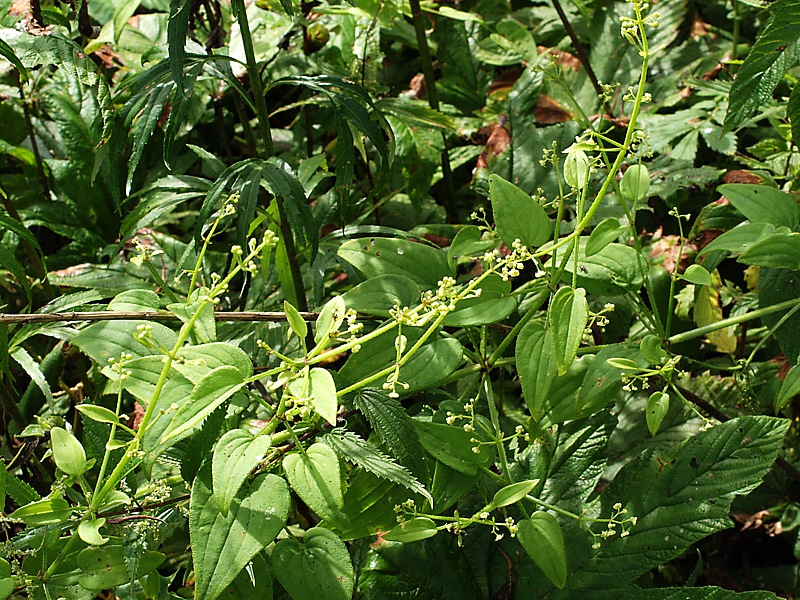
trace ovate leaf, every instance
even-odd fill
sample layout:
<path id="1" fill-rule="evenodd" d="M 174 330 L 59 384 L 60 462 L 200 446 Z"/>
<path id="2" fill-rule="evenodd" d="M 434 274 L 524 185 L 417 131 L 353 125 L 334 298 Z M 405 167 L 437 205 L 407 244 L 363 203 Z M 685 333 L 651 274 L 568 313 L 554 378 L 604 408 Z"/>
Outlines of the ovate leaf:
<path id="1" fill-rule="evenodd" d="M 425 517 L 417 517 L 400 523 L 390 531 L 382 536 L 385 541 L 394 541 L 406 543 L 418 541 L 432 537 L 438 533 L 436 523 L 429 518 Z"/>
<path id="2" fill-rule="evenodd" d="M 776 227 L 785 226 L 791 229 L 797 226 L 800 221 L 800 207 L 797 196 L 765 185 L 747 184 L 726 184 L 718 187 L 718 191 L 740 212 L 752 223 L 767 223 Z"/>
<path id="3" fill-rule="evenodd" d="M 82 445 L 73 434 L 60 427 L 55 427 L 50 430 L 51 438 L 51 448 L 54 460 L 59 469 L 68 475 L 79 476 L 85 472 L 87 464 L 86 455 Z"/>
<path id="4" fill-rule="evenodd" d="M 498 175 L 492 174 L 489 178 L 489 190 L 495 222 L 499 234 L 504 243 L 510 248 L 515 240 L 519 239 L 522 244 L 531 248 L 537 247 L 545 243 L 550 237 L 550 221 L 544 209 L 530 196 L 515 185 L 505 180 Z"/>
<path id="5" fill-rule="evenodd" d="M 253 470 L 263 458 L 271 443 L 271 438 L 267 435 L 261 435 L 255 438 L 243 430 L 235 429 L 224 434 L 217 443 L 212 460 L 212 477 L 214 498 L 223 517 L 227 517 L 231 505 L 243 483 Z"/>
<path id="6" fill-rule="evenodd" d="M 213 498 L 211 469 L 205 467 L 198 475 L 192 487 L 189 522 L 193 561 L 196 575 L 195 595 L 198 600 L 211 600 L 220 595 L 254 556 L 272 541 L 286 522 L 290 504 L 290 496 L 287 484 L 282 478 L 272 474 L 260 474 L 250 486 L 240 490 L 230 507 L 227 517 L 223 516 Z"/>
<path id="7" fill-rule="evenodd" d="M 273 570 L 276 577 L 289 594 L 293 600 L 351 600 L 354 587 L 354 573 L 351 559 L 346 547 L 336 534 L 321 527 L 315 527 L 305 532 L 302 543 L 295 539 L 284 539 L 277 543 L 272 555 Z"/>
<path id="8" fill-rule="evenodd" d="M 304 451 L 286 455 L 283 460 L 283 466 L 291 487 L 310 508 L 321 517 L 335 522 L 343 517 L 341 513 L 344 505 L 340 463 L 336 454 L 328 445 L 317 442 Z"/>
<path id="9" fill-rule="evenodd" d="M 517 536 L 526 552 L 553 584 L 560 588 L 564 588 L 567 581 L 567 557 L 564 539 L 560 524 L 551 514 L 543 511 L 536 511 L 530 518 L 519 522 Z"/>

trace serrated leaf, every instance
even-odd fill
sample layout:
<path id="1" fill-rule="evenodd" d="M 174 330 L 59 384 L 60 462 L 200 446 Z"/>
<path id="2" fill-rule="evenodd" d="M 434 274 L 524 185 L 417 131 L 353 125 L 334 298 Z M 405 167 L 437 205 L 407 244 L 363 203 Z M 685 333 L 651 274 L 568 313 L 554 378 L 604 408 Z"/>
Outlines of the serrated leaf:
<path id="1" fill-rule="evenodd" d="M 202 421 L 224 402 L 231 398 L 234 394 L 244 387 L 245 382 L 240 370 L 232 366 L 221 366 L 211 371 L 194 386 L 190 398 L 179 409 L 172 419 L 168 428 L 161 437 L 160 443 L 174 442 L 186 436 L 193 430 L 201 425 Z"/>
<path id="2" fill-rule="evenodd" d="M 244 482 L 253 470 L 263 458 L 271 444 L 271 438 L 267 435 L 261 435 L 255 438 L 243 430 L 235 429 L 224 434 L 217 443 L 212 460 L 212 472 L 213 496 L 223 517 L 227 517 L 231 505 Z"/>
<path id="3" fill-rule="evenodd" d="M 324 437 L 323 441 L 329 445 L 343 458 L 382 478 L 398 484 L 426 498 L 432 508 L 434 503 L 433 498 L 426 488 L 417 480 L 411 472 L 355 434 L 344 429 L 336 428 Z"/>
<path id="4" fill-rule="evenodd" d="M 489 194 L 497 230 L 504 243 L 510 248 L 515 240 L 519 239 L 522 244 L 531 248 L 535 248 L 543 244 L 549 239 L 551 232 L 550 221 L 544 209 L 530 196 L 515 185 L 505 180 L 498 175 L 492 174 L 489 178 Z"/>
<path id="5" fill-rule="evenodd" d="M 272 474 L 260 474 L 250 486 L 241 489 L 232 503 L 227 517 L 222 515 L 213 499 L 210 467 L 200 471 L 192 487 L 189 521 L 193 561 L 197 580 L 195 591 L 197 600 L 212 600 L 221 594 L 255 555 L 272 542 L 286 522 L 290 505 L 290 496 L 287 484 L 282 478 Z"/>
<path id="6" fill-rule="evenodd" d="M 354 398 L 354 404 L 367 419 L 391 455 L 412 472 L 419 479 L 424 481 L 427 477 L 427 468 L 419 450 L 421 443 L 419 437 L 412 420 L 397 399 L 390 398 L 386 392 L 372 388 L 364 388 L 357 393 Z"/>
<path id="7" fill-rule="evenodd" d="M 563 376 L 575 357 L 588 322 L 588 303 L 586 299 L 586 291 L 582 288 L 561 288 L 556 293 L 551 303 L 549 314 L 558 373 Z"/>
<path id="8" fill-rule="evenodd" d="M 725 116 L 724 127 L 726 131 L 739 127 L 760 107 L 770 98 L 775 88 L 781 81 L 790 68 L 797 64 L 800 53 L 800 5 L 794 2 L 778 2 L 773 14 L 737 73 L 731 89 L 728 109 Z"/>
<path id="9" fill-rule="evenodd" d="M 626 537 L 614 536 L 604 541 L 599 551 L 569 576 L 570 588 L 595 589 L 631 582 L 654 567 L 682 554 L 690 545 L 711 534 L 733 526 L 729 516 L 730 505 L 736 495 L 746 493 L 756 488 L 776 458 L 789 424 L 788 420 L 757 416 L 748 416 L 730 420 L 698 434 L 667 454 L 660 454 L 651 449 L 623 467 L 601 497 L 604 516 L 609 516 L 615 503 L 621 503 L 627 511 L 626 516 L 638 519 Z"/>
<path id="10" fill-rule="evenodd" d="M 41 497 L 36 490 L 23 480 L 6 471 L 4 462 L 3 470 L 5 474 L 5 492 L 17 505 L 22 506 L 28 505 L 41 499 Z"/>
<path id="11" fill-rule="evenodd" d="M 273 569 L 277 579 L 288 592 L 293 600 L 351 600 L 354 587 L 354 572 L 349 553 L 346 547 L 335 533 L 320 527 L 315 527 L 305 532 L 302 543 L 295 539 L 285 539 L 278 542 L 272 554 Z"/>
<path id="12" fill-rule="evenodd" d="M 318 515 L 324 519 L 336 522 L 342 519 L 342 510 L 344 505 L 340 463 L 333 449 L 327 445 L 319 442 L 312 445 L 303 452 L 294 453 L 286 455 L 283 460 L 283 466 L 288 480 L 292 488 L 309 507 Z"/>
<path id="13" fill-rule="evenodd" d="M 169 64 L 173 79 L 177 85 L 178 93 L 185 94 L 184 79 L 184 68 L 185 48 L 191 11 L 191 0 L 170 0 L 170 9 L 167 24 L 167 34 L 169 53 Z"/>

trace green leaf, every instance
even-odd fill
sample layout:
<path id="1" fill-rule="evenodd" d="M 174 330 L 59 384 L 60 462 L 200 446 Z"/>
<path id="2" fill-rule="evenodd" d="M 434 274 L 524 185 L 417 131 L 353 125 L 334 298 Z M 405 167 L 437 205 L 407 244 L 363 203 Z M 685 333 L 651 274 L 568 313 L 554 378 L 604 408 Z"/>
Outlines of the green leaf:
<path id="1" fill-rule="evenodd" d="M 80 537 L 86 544 L 98 546 L 105 544 L 110 539 L 101 535 L 99 531 L 101 527 L 105 526 L 106 522 L 106 518 L 97 518 L 95 519 L 81 521 L 77 529 L 77 532 Z"/>
<path id="2" fill-rule="evenodd" d="M 418 283 L 406 276 L 397 274 L 375 276 L 361 283 L 344 293 L 341 297 L 349 308 L 361 313 L 388 318 L 390 309 L 398 302 L 401 307 L 414 306 L 419 303 L 421 295 L 421 289 Z"/>
<path id="3" fill-rule="evenodd" d="M 249 355 L 238 347 L 226 342 L 213 342 L 211 343 L 185 346 L 179 350 L 177 354 L 180 360 L 174 362 L 173 367 L 192 382 L 196 383 L 210 371 L 222 366 L 232 366 L 239 370 L 244 378 L 250 377 L 253 373 L 253 365 Z"/>
<path id="4" fill-rule="evenodd" d="M 455 268 L 458 258 L 474 256 L 485 253 L 493 248 L 495 244 L 493 240 L 489 239 L 483 239 L 483 233 L 481 229 L 474 225 L 466 225 L 460 229 L 452 240 L 447 252 L 448 260 L 451 269 Z"/>
<path id="5" fill-rule="evenodd" d="M 526 497 L 538 485 L 539 479 L 523 481 L 505 486 L 496 492 L 490 505 L 494 509 L 511 505 Z"/>
<path id="6" fill-rule="evenodd" d="M 355 434 L 341 428 L 337 428 L 324 436 L 322 441 L 328 444 L 343 458 L 382 478 L 398 484 L 412 491 L 425 497 L 433 508 L 434 499 L 424 486 L 408 470 Z"/>
<path id="7" fill-rule="evenodd" d="M 492 173 L 489 177 L 489 194 L 497 230 L 504 243 L 510 248 L 515 240 L 519 239 L 522 244 L 531 248 L 535 248 L 542 245 L 549 239 L 551 232 L 550 220 L 542 207 L 530 196 L 515 185 L 505 180 L 498 175 Z"/>
<path id="8" fill-rule="evenodd" d="M 23 81 L 27 81 L 29 78 L 28 71 L 14 52 L 14 51 L 4 40 L 0 39 L 0 56 L 11 62 L 14 67 L 19 73 L 20 77 Z"/>
<path id="9" fill-rule="evenodd" d="M 800 222 L 800 207 L 797 196 L 765 185 L 747 184 L 726 184 L 718 187 L 718 191 L 741 213 L 752 223 L 768 223 L 777 227 L 784 226 L 794 229 Z"/>
<path id="10" fill-rule="evenodd" d="M 196 577 L 195 595 L 198 600 L 212 600 L 221 594 L 255 555 L 272 542 L 285 524 L 290 506 L 290 492 L 284 479 L 272 474 L 262 474 L 256 477 L 250 486 L 241 489 L 232 503 L 227 517 L 223 516 L 213 498 L 211 468 L 205 468 L 200 471 L 192 487 L 189 522 L 193 561 Z"/>
<path id="11" fill-rule="evenodd" d="M 177 85 L 178 91 L 181 95 L 185 95 L 184 76 L 184 68 L 185 48 L 191 11 L 191 2 L 187 0 L 170 0 L 170 9 L 167 24 L 167 35 L 169 51 L 169 64 L 173 79 Z"/>
<path id="12" fill-rule="evenodd" d="M 154 291 L 145 289 L 136 289 L 132 290 L 126 290 L 116 295 L 109 303 L 108 310 L 119 312 L 144 312 L 155 311 L 160 308 L 160 298 Z"/>
<path id="13" fill-rule="evenodd" d="M 778 269 L 800 270 L 800 233 L 781 233 L 777 232 L 752 245 L 739 256 L 738 261 L 745 264 Z"/>
<path id="14" fill-rule="evenodd" d="M 589 256 L 585 255 L 586 238 L 581 238 L 578 249 L 578 261 L 577 284 L 591 294 L 614 296 L 622 294 L 626 291 L 636 291 L 644 284 L 644 273 L 641 266 L 647 262 L 634 248 L 618 243 L 609 243 L 598 252 Z M 571 259 L 566 266 L 562 279 L 564 283 L 570 285 L 572 281 L 572 273 L 575 267 Z M 548 260 L 547 267 L 552 266 Z"/>
<path id="15" fill-rule="evenodd" d="M 101 406 L 83 403 L 85 404 L 80 404 L 75 407 L 84 417 L 102 423 L 115 424 L 119 425 L 120 423 L 119 418 L 116 413 L 106 408 Z"/>
<path id="16" fill-rule="evenodd" d="M 557 372 L 557 366 L 552 337 L 552 329 L 545 330 L 541 324 L 535 321 L 529 321 L 520 332 L 516 342 L 515 356 L 517 370 L 522 388 L 523 396 L 533 418 L 539 420 L 551 387 Z"/>
<path id="17" fill-rule="evenodd" d="M 623 467 L 601 497 L 604 517 L 610 516 L 616 503 L 621 503 L 627 511 L 626 516 L 638 518 L 626 537 L 614 536 L 602 542 L 602 548 L 569 576 L 570 587 L 577 589 L 601 589 L 611 585 L 618 587 L 634 580 L 654 567 L 680 555 L 694 543 L 711 534 L 733 526 L 728 514 L 735 495 L 747 493 L 758 486 L 777 456 L 789 424 L 787 420 L 758 416 L 735 418 L 698 434 L 667 454 L 651 448 Z"/>
<path id="18" fill-rule="evenodd" d="M 168 304 L 166 308 L 180 319 L 181 323 L 188 324 L 194 321 L 191 331 L 196 342 L 203 344 L 211 343 L 216 340 L 216 323 L 214 313 L 214 305 L 210 302 L 199 302 L 185 303 L 181 302 Z"/>
<path id="19" fill-rule="evenodd" d="M 201 425 L 203 420 L 211 414 L 215 409 L 245 386 L 245 382 L 241 372 L 233 366 L 221 366 L 211 371 L 198 382 L 194 387 L 188 401 L 184 402 L 172 419 L 167 429 L 161 437 L 160 443 L 174 442 L 184 437 Z"/>
<path id="20" fill-rule="evenodd" d="M 302 340 L 306 337 L 308 330 L 308 325 L 295 307 L 287 301 L 284 301 L 284 310 L 289 324 L 294 334 Z"/>
<path id="21" fill-rule="evenodd" d="M 94 323 L 82 330 L 73 338 L 71 343 L 77 347 L 100 365 L 107 365 L 109 358 L 119 359 L 123 353 L 131 354 L 134 358 L 157 354 L 156 350 L 141 343 L 134 337 L 139 326 L 147 328 L 152 334 L 154 341 L 163 347 L 170 348 L 174 347 L 177 337 L 174 331 L 161 324 L 135 320 L 133 321 L 106 321 Z"/>
<path id="22" fill-rule="evenodd" d="M 531 515 L 530 519 L 526 519 L 518 523 L 517 538 L 529 556 L 557 588 L 564 588 L 567 582 L 568 573 L 566 548 L 561 527 L 555 517 L 545 511 L 537 511 Z"/>
<path id="23" fill-rule="evenodd" d="M 125 553 L 125 547 L 120 545 L 111 545 L 101 548 L 89 547 L 78 553 L 77 564 L 81 572 L 78 580 L 81 586 L 87 589 L 99 591 L 119 586 L 155 570 L 165 560 L 165 555 L 159 552 L 151 551 L 145 551 L 137 558 L 137 566 L 133 575 L 129 574 Z"/>
<path id="24" fill-rule="evenodd" d="M 763 106 L 789 69 L 796 65 L 800 56 L 800 6 L 795 2 L 777 2 L 773 13 L 738 72 L 731 88 L 728 109 L 725 116 L 724 126 L 727 131 L 739 127 L 759 108 Z"/>
<path id="25" fill-rule="evenodd" d="M 410 279 L 425 289 L 434 289 L 443 277 L 452 275 L 445 253 L 440 250 L 424 244 L 393 238 L 372 238 L 368 239 L 356 239 L 345 242 L 337 252 L 338 257 L 351 265 L 367 279 L 383 275 L 401 275 Z"/>
<path id="26" fill-rule="evenodd" d="M 260 435 L 255 438 L 241 429 L 235 429 L 225 433 L 219 440 L 214 451 L 212 462 L 212 472 L 213 494 L 219 510 L 223 517 L 227 517 L 230 508 L 242 485 L 252 471 L 264 457 L 271 444 L 271 438 L 267 435 Z"/>
<path id="27" fill-rule="evenodd" d="M 688 267 L 682 276 L 683 279 L 691 283 L 698 285 L 710 286 L 713 285 L 711 274 L 702 266 L 697 264 L 693 264 Z"/>
<path id="28" fill-rule="evenodd" d="M 299 452 L 286 455 L 283 460 L 283 466 L 288 480 L 292 488 L 304 502 L 318 515 L 324 519 L 336 522 L 342 519 L 342 510 L 344 505 L 340 463 L 336 454 L 328 445 L 319 442 L 312 445 L 304 452 Z"/>
<path id="29" fill-rule="evenodd" d="M 429 422 L 414 420 L 415 425 L 423 448 L 435 458 L 451 468 L 465 475 L 472 475 L 478 472 L 479 466 L 488 464 L 493 457 L 494 448 L 492 444 L 482 444 L 470 441 L 477 436 L 475 432 L 469 433 L 459 426 L 453 426 L 442 423 Z M 472 448 L 478 448 L 477 453 Z"/>
<path id="30" fill-rule="evenodd" d="M 759 268 L 759 308 L 763 308 L 800 297 L 800 278 L 797 271 L 792 271 L 781 269 Z M 800 358 L 800 319 L 785 318 L 788 313 L 788 310 L 776 312 L 762 316 L 763 323 L 772 331 L 782 350 L 791 364 L 796 364 Z"/>
<path id="31" fill-rule="evenodd" d="M 663 349 L 661 345 L 661 340 L 656 336 L 648 333 L 641 341 L 639 347 L 642 357 L 651 365 L 656 366 L 661 365 L 663 359 L 667 357 L 667 353 Z"/>
<path id="32" fill-rule="evenodd" d="M 313 368 L 309 373 L 310 384 L 311 404 L 316 412 L 332 425 L 336 426 L 338 407 L 338 401 L 334 379 L 328 370 L 320 368 Z"/>
<path id="33" fill-rule="evenodd" d="M 787 374 L 783 382 L 779 393 L 775 401 L 775 408 L 776 412 L 780 411 L 792 398 L 800 393 L 800 365 L 793 365 Z"/>
<path id="34" fill-rule="evenodd" d="M 501 321 L 510 315 L 515 309 L 517 305 L 516 299 L 510 295 L 511 289 L 511 281 L 504 281 L 498 274 L 491 274 L 484 279 L 475 291 L 479 293 L 478 297 L 464 299 L 458 302 L 455 309 L 446 316 L 443 322 L 443 326 L 463 327 L 470 326 L 485 325 Z"/>
<path id="35" fill-rule="evenodd" d="M 69 475 L 80 476 L 86 471 L 87 463 L 85 452 L 81 444 L 74 435 L 59 427 L 55 427 L 50 430 L 51 440 L 51 448 L 54 460 L 58 468 Z"/>
<path id="36" fill-rule="evenodd" d="M 423 458 L 418 451 L 421 443 L 413 421 L 398 400 L 389 397 L 387 391 L 371 388 L 364 388 L 357 393 L 354 398 L 354 404 L 365 416 L 391 455 L 407 468 L 421 480 L 425 480 L 427 476 L 427 469 Z"/>
<path id="37" fill-rule="evenodd" d="M 659 429 L 661 424 L 669 409 L 669 395 L 664 392 L 654 392 L 648 399 L 646 406 L 646 422 L 651 435 L 655 436 Z"/>
<path id="38" fill-rule="evenodd" d="M 754 223 L 746 222 L 740 224 L 716 238 L 699 251 L 698 255 L 703 255 L 709 252 L 716 251 L 725 251 L 737 254 L 744 252 L 754 244 L 760 241 L 774 232 L 775 227 L 768 223 Z"/>
<path id="39" fill-rule="evenodd" d="M 617 219 L 611 217 L 604 220 L 596 226 L 589 237 L 585 247 L 585 256 L 591 256 L 598 253 L 610 243 L 614 242 L 627 228 L 621 225 Z"/>
<path id="40" fill-rule="evenodd" d="M 551 303 L 549 317 L 553 333 L 552 335 L 558 374 L 563 375 L 573 361 L 575 357 L 588 322 L 588 304 L 585 291 L 582 287 L 575 290 L 569 288 L 561 288 L 556 293 Z"/>
<path id="41" fill-rule="evenodd" d="M 787 117 L 789 118 L 791 125 L 792 139 L 793 141 L 800 140 L 800 86 L 795 85 L 790 96 L 787 106 Z"/>
<path id="42" fill-rule="evenodd" d="M 407 394 L 417 390 L 433 387 L 454 371 L 462 362 L 463 348 L 456 339 L 439 334 L 431 336 L 400 369 L 399 382 L 406 383 L 408 387 L 397 385 L 397 393 Z M 395 364 L 397 356 L 394 331 L 365 342 L 357 353 L 353 353 L 339 372 L 340 388 L 358 382 L 371 375 Z M 406 349 L 410 348 L 420 339 L 424 332 L 424 328 L 413 328 L 405 327 L 403 333 L 407 339 Z M 386 375 L 370 384 L 380 386 L 387 381 Z"/>
<path id="43" fill-rule="evenodd" d="M 351 559 L 346 547 L 336 534 L 321 527 L 315 527 L 305 532 L 302 543 L 295 539 L 286 539 L 278 541 L 272 554 L 273 571 L 277 579 L 287 591 L 293 600 L 351 600 L 354 588 L 354 573 Z"/>
<path id="44" fill-rule="evenodd" d="M 625 199 L 631 202 L 636 202 L 646 198 L 650 185 L 650 177 L 648 169 L 645 165 L 637 164 L 633 164 L 626 170 L 620 183 L 620 192 Z"/>
<path id="45" fill-rule="evenodd" d="M 22 346 L 17 346 L 11 351 L 10 355 L 26 372 L 42 393 L 47 401 L 49 406 L 54 406 L 55 402 L 49 384 L 41 370 L 39 365 L 28 353 Z"/>
<path id="46" fill-rule="evenodd" d="M 341 296 L 333 296 L 323 307 L 316 321 L 314 339 L 317 344 L 330 337 L 331 333 L 337 332 L 344 321 L 345 314 L 347 310 L 346 300 Z"/>
<path id="47" fill-rule="evenodd" d="M 67 501 L 62 498 L 46 498 L 48 499 L 38 500 L 25 505 L 14 511 L 9 517 L 10 520 L 14 520 L 21 521 L 29 526 L 36 527 L 44 525 L 56 525 L 69 519 L 72 511 Z"/>
<path id="48" fill-rule="evenodd" d="M 387 533 L 383 534 L 383 539 L 387 541 L 393 541 L 407 543 L 418 541 L 432 537 L 438 533 L 436 523 L 427 517 L 414 517 L 416 518 L 401 522 Z"/>

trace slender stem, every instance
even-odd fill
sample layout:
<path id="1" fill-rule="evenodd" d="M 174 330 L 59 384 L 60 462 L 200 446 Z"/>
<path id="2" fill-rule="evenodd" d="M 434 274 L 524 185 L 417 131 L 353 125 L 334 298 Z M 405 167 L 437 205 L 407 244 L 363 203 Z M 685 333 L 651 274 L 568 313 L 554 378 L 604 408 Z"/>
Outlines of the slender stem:
<path id="1" fill-rule="evenodd" d="M 598 96 L 603 98 L 603 89 L 593 70 L 588 56 L 578 37 L 576 32 L 563 9 L 559 0 L 553 0 L 554 7 L 569 37 L 581 63 L 583 66 Z M 608 115 L 612 115 L 613 111 L 606 101 L 603 108 Z"/>
<path id="2" fill-rule="evenodd" d="M 434 110 L 439 111 L 440 107 L 432 59 L 427 39 L 423 14 L 419 0 L 409 0 L 412 20 L 415 31 L 418 48 L 419 57 L 421 64 L 429 106 Z M 449 223 L 456 223 L 458 219 L 455 208 L 455 190 L 449 156 L 446 132 L 442 131 L 443 149 L 441 155 L 441 162 L 443 181 L 445 188 L 444 205 Z"/>
<path id="3" fill-rule="evenodd" d="M 26 98 L 20 75 L 15 71 L 16 78 L 19 94 L 22 101 L 23 114 L 35 159 L 37 171 L 41 186 L 44 198 L 47 203 L 51 203 L 51 195 L 48 180 L 44 170 L 44 164 L 40 152 L 33 125 L 30 111 L 30 107 Z"/>
<path id="4" fill-rule="evenodd" d="M 518 335 L 521 330 L 524 326 L 540 308 L 550 293 L 549 289 L 538 292 L 534 297 L 529 308 L 519 321 L 518 321 L 486 361 L 488 366 L 492 367 L 502 355 L 505 350 Z"/>
<path id="5" fill-rule="evenodd" d="M 649 52 L 647 38 L 643 34 L 642 39 L 642 69 L 637 90 L 623 144 L 605 180 L 592 203 L 584 216 L 576 226 L 574 231 L 557 242 L 536 252 L 533 256 L 542 256 L 546 254 L 551 254 L 553 250 L 569 243 L 575 238 L 579 237 L 590 222 L 599 208 L 627 154 L 631 146 L 637 122 L 644 96 L 649 62 Z"/>
<path id="6" fill-rule="evenodd" d="M 492 386 L 488 377 L 484 373 L 483 382 L 483 387 L 489 409 L 490 419 L 494 428 L 494 435 L 502 470 L 506 483 L 512 483 L 507 457 L 503 440 L 502 430 L 500 425 L 498 412 L 494 397 Z"/>
<path id="7" fill-rule="evenodd" d="M 740 28 L 741 20 L 738 0 L 732 0 L 732 5 L 734 18 L 733 23 L 732 44 L 731 59 L 735 61 L 738 56 L 738 48 L 740 33 Z"/>
<path id="8" fill-rule="evenodd" d="M 101 321 L 124 321 L 131 320 L 156 321 L 176 321 L 180 318 L 168 311 L 160 310 L 156 311 L 92 311 L 82 312 L 74 311 L 59 313 L 32 313 L 10 314 L 0 313 L 0 324 L 13 324 L 44 323 L 78 321 L 94 322 Z M 219 322 L 285 322 L 287 318 L 284 312 L 268 312 L 248 311 L 236 312 L 214 311 L 214 319 Z M 306 321 L 313 322 L 318 318 L 320 313 L 303 311 L 299 315 Z M 369 315 L 362 315 L 362 318 L 371 319 Z"/>
<path id="9" fill-rule="evenodd" d="M 274 147 L 269 122 L 269 115 L 264 94 L 260 73 L 257 66 L 251 32 L 249 27 L 244 0 L 231 0 L 236 6 L 241 36 L 246 59 L 247 70 L 253 92 L 257 112 L 258 122 L 264 148 L 263 159 L 274 155 Z"/>
<path id="10" fill-rule="evenodd" d="M 777 312 L 793 308 L 800 303 L 800 297 L 787 301 L 762 308 L 740 315 L 723 319 L 715 323 L 674 335 L 667 339 L 667 344 L 674 345 L 697 338 L 732 325 L 739 324 Z"/>

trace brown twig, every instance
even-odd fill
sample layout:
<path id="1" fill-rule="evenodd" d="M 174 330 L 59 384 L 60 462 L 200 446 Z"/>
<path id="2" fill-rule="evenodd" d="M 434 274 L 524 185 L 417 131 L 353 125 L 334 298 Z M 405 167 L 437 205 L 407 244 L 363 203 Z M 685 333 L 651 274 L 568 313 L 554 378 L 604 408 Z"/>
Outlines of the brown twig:
<path id="1" fill-rule="evenodd" d="M 60 313 L 6 314 L 0 313 L 0 324 L 18 324 L 78 321 L 107 321 L 134 320 L 157 321 L 175 321 L 180 319 L 169 311 L 147 311 L 143 312 L 131 311 L 90 311 L 84 312 L 72 311 Z M 214 313 L 216 321 L 229 322 L 282 322 L 288 320 L 284 312 L 226 312 L 220 311 Z M 305 321 L 315 321 L 321 313 L 304 311 L 299 313 Z"/>

